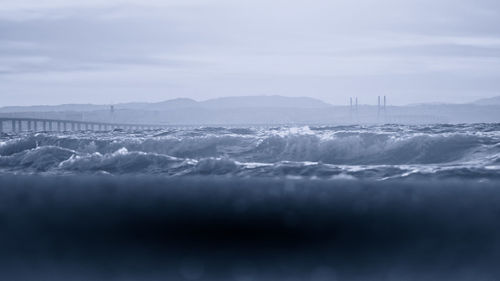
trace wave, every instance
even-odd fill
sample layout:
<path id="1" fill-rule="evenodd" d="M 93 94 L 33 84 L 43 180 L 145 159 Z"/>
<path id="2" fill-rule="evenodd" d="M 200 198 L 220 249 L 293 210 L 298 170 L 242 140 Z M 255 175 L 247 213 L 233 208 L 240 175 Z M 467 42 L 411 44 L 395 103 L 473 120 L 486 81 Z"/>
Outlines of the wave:
<path id="1" fill-rule="evenodd" d="M 423 164 L 454 162 L 471 154 L 485 149 L 484 142 L 481 138 L 468 135 L 433 136 L 427 135 L 421 135 L 398 137 L 386 134 L 362 133 L 345 133 L 334 135 L 326 139 L 313 135 L 274 136 L 265 139 L 252 151 L 254 159 L 269 162 L 281 160 L 298 161 L 319 161 L 331 164 Z"/>
<path id="2" fill-rule="evenodd" d="M 44 146 L 42 147 L 38 147 L 33 149 L 25 150 L 21 152 L 15 153 L 9 156 L 0 157 L 0 167 L 35 170 L 38 171 L 46 171 L 52 168 L 56 167 L 62 162 L 75 155 L 75 152 L 71 150 L 53 146 Z"/>
<path id="3" fill-rule="evenodd" d="M 177 158 L 164 155 L 150 154 L 139 152 L 128 152 L 124 147 L 113 153 L 103 155 L 97 152 L 92 154 L 83 156 L 73 155 L 68 159 L 62 162 L 58 166 L 59 169 L 70 171 L 87 172 L 98 172 L 117 173 L 121 174 L 126 173 L 175 173 L 186 161 Z"/>
<path id="4" fill-rule="evenodd" d="M 487 179 L 500 178 L 497 168 L 490 166 L 467 165 L 463 164 L 453 165 L 342 165 L 335 165 L 316 162 L 304 162 L 282 161 L 271 163 L 258 163 L 240 162 L 227 158 L 218 158 L 186 159 L 157 154 L 138 152 L 130 152 L 123 148 L 113 153 L 107 154 L 94 153 L 82 155 L 74 154 L 62 154 L 58 159 L 52 157 L 51 161 L 41 160 L 29 166 L 38 170 L 66 172 L 83 173 L 101 173 L 121 175 L 126 174 L 139 174 L 173 176 L 222 175 L 249 178 L 290 178 L 288 177 L 327 179 L 362 179 L 385 180 L 400 178 L 424 178 L 430 176 L 434 178 L 483 178 Z M 26 168 L 24 164 L 14 163 L 15 166 Z M 23 159 L 24 163 L 30 162 Z"/>
<path id="5" fill-rule="evenodd" d="M 341 127 L 214 128 L 170 129 L 164 132 L 120 132 L 80 134 L 28 134 L 20 136 L 4 137 L 0 145 L 0 167 L 11 170 L 88 172 L 165 174 L 170 176 L 179 175 L 207 174 L 249 176 L 302 176 L 326 178 L 346 175 L 358 178 L 373 178 L 382 179 L 398 176 L 437 174 L 447 174 L 454 170 L 458 175 L 472 175 L 497 174 L 500 155 L 500 129 L 496 126 L 476 125 L 472 128 L 465 126 L 400 126 L 366 127 L 357 126 Z"/>

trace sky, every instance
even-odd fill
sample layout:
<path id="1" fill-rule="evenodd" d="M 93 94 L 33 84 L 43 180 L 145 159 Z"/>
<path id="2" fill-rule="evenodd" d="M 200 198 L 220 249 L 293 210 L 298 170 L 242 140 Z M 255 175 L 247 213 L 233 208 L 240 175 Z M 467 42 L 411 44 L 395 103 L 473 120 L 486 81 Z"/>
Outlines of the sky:
<path id="1" fill-rule="evenodd" d="M 182 97 L 200 100 L 226 96 L 269 95 L 302 96 L 317 98 L 333 104 L 347 104 L 351 96 L 357 96 L 361 104 L 376 104 L 378 95 L 387 95 L 389 104 L 396 105 L 430 102 L 460 103 L 500 95 L 500 1 L 494 0 L 260 0 L 0 0 L 0 106 L 75 103 L 93 103 L 106 104 L 137 101 L 153 102 Z"/>

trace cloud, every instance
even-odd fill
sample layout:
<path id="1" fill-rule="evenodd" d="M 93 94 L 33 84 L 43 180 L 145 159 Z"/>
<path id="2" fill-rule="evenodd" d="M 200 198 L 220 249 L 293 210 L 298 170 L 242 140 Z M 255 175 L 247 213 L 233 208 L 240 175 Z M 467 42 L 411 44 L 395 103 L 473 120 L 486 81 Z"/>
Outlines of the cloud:
<path id="1" fill-rule="evenodd" d="M 255 94 L 311 95 L 335 103 L 354 93 L 369 96 L 371 91 L 395 92 L 401 102 L 419 102 L 414 91 L 406 90 L 403 83 L 422 92 L 442 91 L 445 98 L 452 97 L 451 91 L 461 92 L 452 82 L 456 77 L 466 93 L 478 89 L 477 95 L 487 95 L 500 90 L 494 80 L 498 79 L 500 50 L 500 2 L 489 0 L 470 1 L 462 0 L 411 0 L 407 1 L 387 0 L 334 1 L 320 0 L 307 1 L 289 0 L 264 1 L 194 0 L 105 0 L 3 0 L 0 9 L 0 91 L 14 92 L 28 101 L 41 89 L 49 103 L 61 103 L 62 92 L 74 102 L 78 87 L 85 87 L 89 93 L 83 97 L 98 100 L 107 89 L 127 89 L 122 95 L 116 94 L 118 101 L 165 99 L 184 95 L 201 99 L 224 95 Z M 15 104 L 20 101 L 12 96 L 6 103 Z M 419 93 L 422 99 L 436 97 Z M 372 84 L 379 88 L 357 86 Z"/>

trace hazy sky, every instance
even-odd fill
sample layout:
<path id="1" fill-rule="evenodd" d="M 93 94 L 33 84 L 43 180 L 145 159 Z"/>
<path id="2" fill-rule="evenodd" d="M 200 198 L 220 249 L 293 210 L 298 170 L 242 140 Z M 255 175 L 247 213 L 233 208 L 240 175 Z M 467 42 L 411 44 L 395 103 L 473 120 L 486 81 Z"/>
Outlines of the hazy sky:
<path id="1" fill-rule="evenodd" d="M 75 103 L 113 103 L 131 101 L 157 101 L 179 97 L 188 97 L 200 100 L 223 96 L 272 94 L 316 97 L 335 104 L 346 104 L 349 96 L 358 96 L 361 103 L 376 103 L 376 95 L 387 95 L 391 104 L 427 102 L 463 102 L 500 94 L 500 1 L 494 0 L 260 0 L 0 0 L 0 106 L 13 105 Z"/>

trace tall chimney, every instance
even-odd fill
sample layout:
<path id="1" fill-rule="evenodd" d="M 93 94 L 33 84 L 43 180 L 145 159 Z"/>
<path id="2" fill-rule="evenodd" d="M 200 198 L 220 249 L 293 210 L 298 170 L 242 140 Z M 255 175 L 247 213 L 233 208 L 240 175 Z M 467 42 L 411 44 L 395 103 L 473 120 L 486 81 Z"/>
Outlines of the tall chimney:
<path id="1" fill-rule="evenodd" d="M 115 110 L 114 105 L 110 105 L 110 119 L 112 120 L 110 120 L 113 124 L 115 120 L 115 118 L 114 114 Z"/>
<path id="2" fill-rule="evenodd" d="M 381 98 L 382 97 L 378 96 L 378 103 L 377 112 L 377 116 L 381 115 L 380 114 L 381 100 Z"/>

